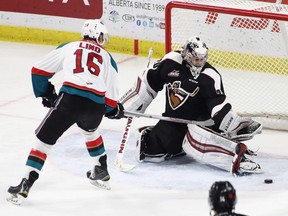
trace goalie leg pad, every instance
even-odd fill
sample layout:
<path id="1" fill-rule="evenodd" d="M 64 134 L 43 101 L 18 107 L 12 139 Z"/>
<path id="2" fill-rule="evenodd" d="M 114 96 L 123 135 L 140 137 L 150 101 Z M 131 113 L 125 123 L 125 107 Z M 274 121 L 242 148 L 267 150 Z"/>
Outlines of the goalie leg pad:
<path id="1" fill-rule="evenodd" d="M 231 168 L 231 164 L 233 159 L 235 147 L 236 147 L 237 143 L 226 138 L 217 133 L 200 126 L 189 124 L 188 126 L 188 130 L 183 141 L 182 147 L 186 154 L 190 156 L 197 161 L 201 163 L 210 165 L 230 172 Z"/>

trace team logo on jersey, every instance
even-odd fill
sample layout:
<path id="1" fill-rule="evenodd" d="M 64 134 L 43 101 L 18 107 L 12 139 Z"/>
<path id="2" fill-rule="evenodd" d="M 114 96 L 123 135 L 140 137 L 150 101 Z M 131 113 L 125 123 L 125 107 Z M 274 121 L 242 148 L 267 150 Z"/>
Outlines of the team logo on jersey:
<path id="1" fill-rule="evenodd" d="M 180 71 L 178 70 L 174 70 L 168 73 L 169 78 L 170 77 L 179 77 Z"/>
<path id="2" fill-rule="evenodd" d="M 166 87 L 167 89 L 168 95 L 168 99 L 170 106 L 173 110 L 175 110 L 184 104 L 186 100 L 190 97 L 194 97 L 199 91 L 199 87 L 196 87 L 194 91 L 190 93 L 181 88 L 181 81 L 176 81 L 171 84 L 172 83 L 168 83 Z"/>

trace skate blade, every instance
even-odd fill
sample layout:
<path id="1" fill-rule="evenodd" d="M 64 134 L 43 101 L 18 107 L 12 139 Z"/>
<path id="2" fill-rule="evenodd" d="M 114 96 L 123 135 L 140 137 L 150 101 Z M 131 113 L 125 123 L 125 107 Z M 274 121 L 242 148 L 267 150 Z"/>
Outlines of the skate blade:
<path id="1" fill-rule="evenodd" d="M 21 205 L 24 198 L 23 196 L 15 194 L 10 194 L 9 192 L 8 198 L 7 196 L 6 201 L 11 203 L 15 205 L 19 205 L 17 206 Z"/>
<path id="2" fill-rule="evenodd" d="M 91 184 L 102 189 L 111 190 L 110 184 L 106 181 L 96 180 L 90 180 L 92 179 L 89 180 Z"/>

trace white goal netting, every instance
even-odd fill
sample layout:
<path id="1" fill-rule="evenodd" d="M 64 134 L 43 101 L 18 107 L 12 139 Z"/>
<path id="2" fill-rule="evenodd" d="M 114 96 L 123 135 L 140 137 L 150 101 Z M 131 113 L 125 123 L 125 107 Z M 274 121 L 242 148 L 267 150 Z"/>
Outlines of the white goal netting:
<path id="1" fill-rule="evenodd" d="M 288 130 L 288 16 L 288 5 L 275 4 L 256 1 L 240 0 L 226 1 L 228 0 L 192 0 L 184 2 L 171 2 L 167 5 L 165 18 L 166 26 L 166 52 L 180 48 L 190 36 L 200 36 L 206 43 L 209 49 L 209 54 L 208 61 L 217 68 L 222 75 L 226 94 L 233 107 L 234 111 L 241 115 L 250 116 L 259 120 L 268 128 Z"/>

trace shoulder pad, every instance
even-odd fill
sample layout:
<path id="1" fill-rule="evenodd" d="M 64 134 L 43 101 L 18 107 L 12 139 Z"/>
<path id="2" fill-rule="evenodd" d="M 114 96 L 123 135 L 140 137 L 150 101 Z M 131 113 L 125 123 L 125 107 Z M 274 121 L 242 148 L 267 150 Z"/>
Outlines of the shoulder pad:
<path id="1" fill-rule="evenodd" d="M 200 73 L 206 74 L 206 75 L 211 77 L 215 80 L 219 80 L 219 79 L 221 80 L 222 79 L 220 73 L 212 67 L 207 67 Z"/>
<path id="2" fill-rule="evenodd" d="M 162 58 L 162 61 L 168 59 L 169 59 L 176 62 L 180 64 L 182 64 L 183 59 L 181 55 L 181 53 L 173 51 L 168 53 Z"/>

